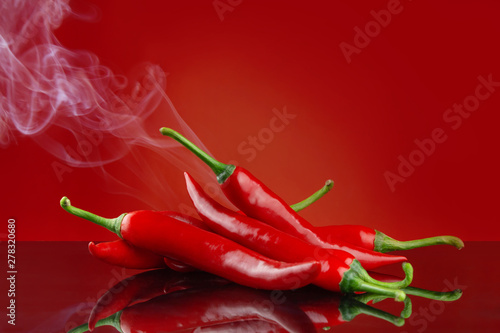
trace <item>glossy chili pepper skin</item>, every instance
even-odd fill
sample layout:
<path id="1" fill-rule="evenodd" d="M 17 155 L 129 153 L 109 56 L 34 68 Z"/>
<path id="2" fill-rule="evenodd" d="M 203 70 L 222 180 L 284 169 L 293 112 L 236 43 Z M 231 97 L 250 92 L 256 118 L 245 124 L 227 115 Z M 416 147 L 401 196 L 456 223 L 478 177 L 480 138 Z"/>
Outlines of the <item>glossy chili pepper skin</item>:
<path id="1" fill-rule="evenodd" d="M 98 244 L 89 243 L 89 252 L 95 257 L 109 264 L 131 269 L 152 269 L 168 267 L 179 272 L 189 272 L 195 270 L 193 267 L 173 259 L 163 257 L 153 252 L 135 247 L 120 238 L 119 240 L 109 242 L 102 242 Z M 170 211 L 160 211 L 159 214 L 171 217 L 178 220 L 205 230 L 210 230 L 201 220 L 195 218 L 178 212 Z"/>
<path id="2" fill-rule="evenodd" d="M 109 264 L 131 269 L 147 269 L 162 268 L 166 267 L 163 256 L 157 254 L 153 252 L 135 247 L 120 238 L 119 240 L 108 242 L 103 242 L 96 244 L 94 242 L 90 242 L 88 246 L 90 253 L 95 257 Z"/>
<path id="3" fill-rule="evenodd" d="M 362 265 L 365 269 L 372 269 L 394 263 L 407 261 L 407 258 L 403 256 L 396 256 L 379 253 L 355 246 L 337 239 L 329 240 L 316 233 L 313 226 L 290 207 L 279 197 L 246 170 L 240 167 L 236 167 L 233 172 L 225 181 L 221 186 L 224 193 L 231 202 L 248 216 L 269 224 L 275 228 L 308 242 L 314 245 L 329 249 L 341 250 L 352 254 Z"/>
<path id="4" fill-rule="evenodd" d="M 213 233 L 164 215 L 151 211 L 137 211 L 122 215 L 115 219 L 106 219 L 72 206 L 65 196 L 61 201 L 61 205 L 66 211 L 105 227 L 114 232 L 129 243 L 133 245 L 182 262 L 199 269 L 222 277 L 234 282 L 254 288 L 267 289 L 294 289 L 309 284 L 319 274 L 320 266 L 318 262 L 312 261 L 297 263 L 286 263 L 273 260 Z M 300 282 L 295 278 L 301 276 Z"/>
<path id="5" fill-rule="evenodd" d="M 346 252 L 338 250 L 325 250 L 251 218 L 232 211 L 224 207 L 208 196 L 201 187 L 189 174 L 185 173 L 186 185 L 191 199 L 198 213 L 205 223 L 209 227 L 217 233 L 242 245 L 271 258 L 287 262 L 298 262 L 314 258 L 320 258 L 321 271 L 313 283 L 329 290 L 340 291 L 340 283 L 345 272 L 349 269 L 354 257 Z"/>
<path id="6" fill-rule="evenodd" d="M 344 288 L 351 284 L 345 284 L 344 277 L 354 263 L 355 259 L 351 254 L 340 250 L 325 249 L 311 244 L 264 223 L 230 210 L 217 202 L 206 194 L 201 187 L 189 174 L 185 173 L 186 184 L 189 195 L 198 213 L 208 227 L 227 238 L 274 259 L 289 262 L 294 262 L 315 259 L 321 264 L 321 272 L 313 283 L 328 290 L 345 292 L 366 291 L 361 283 L 356 287 L 361 288 L 354 290 Z M 363 280 L 360 275 L 359 282 L 376 284 L 379 281 Z M 348 279 L 358 279 L 357 275 L 349 275 Z M 379 287 L 395 287 L 380 283 Z M 379 290 L 384 293 L 388 290 Z M 411 278 L 406 283 L 411 282 Z"/>
<path id="7" fill-rule="evenodd" d="M 376 231 L 373 229 L 365 226 L 359 225 L 329 225 L 327 226 L 315 227 L 315 231 L 321 239 L 325 239 L 330 242 L 332 242 L 336 239 L 343 240 L 343 241 L 356 246 L 370 250 L 374 250 L 374 244 L 376 235 Z"/>
<path id="8" fill-rule="evenodd" d="M 122 221 L 121 232 L 123 238 L 141 248 L 147 248 L 166 257 L 170 257 L 207 272 L 218 275 L 240 284 L 261 289 L 293 289 L 310 283 L 319 273 L 319 264 L 314 261 L 295 264 L 288 264 L 268 259 L 261 255 L 223 237 L 168 217 L 159 217 L 155 213 L 146 210 L 127 214 Z M 295 277 L 302 274 L 306 277 L 299 285 Z"/>

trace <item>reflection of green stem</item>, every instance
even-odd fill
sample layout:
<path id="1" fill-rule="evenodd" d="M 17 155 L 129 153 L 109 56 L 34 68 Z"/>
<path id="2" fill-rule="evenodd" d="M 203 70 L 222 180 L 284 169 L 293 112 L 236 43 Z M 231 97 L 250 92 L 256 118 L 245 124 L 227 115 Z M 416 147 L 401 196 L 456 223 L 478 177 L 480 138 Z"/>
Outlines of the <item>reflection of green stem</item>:
<path id="1" fill-rule="evenodd" d="M 382 233 L 383 232 L 376 231 L 376 235 L 374 243 L 374 251 L 381 252 L 383 253 L 398 250 L 407 250 L 422 247 L 437 245 L 450 245 L 454 246 L 458 249 L 464 248 L 464 244 L 462 240 L 456 237 L 452 236 L 439 236 L 407 241 L 402 241 L 396 240 Z"/>
<path id="2" fill-rule="evenodd" d="M 295 204 L 291 205 L 292 209 L 297 212 L 307 207 L 325 195 L 325 194 L 329 192 L 333 186 L 333 181 L 331 180 L 327 180 L 324 186 L 319 190 L 313 194 L 309 197 Z"/>
<path id="3" fill-rule="evenodd" d="M 459 299 L 462 295 L 462 290 L 458 289 L 448 292 L 440 292 L 427 290 L 414 287 L 407 287 L 402 289 L 408 294 L 426 298 L 435 300 L 446 301 L 454 301 Z"/>
<path id="4" fill-rule="evenodd" d="M 402 318 L 383 311 L 367 305 L 352 298 L 346 298 L 340 303 L 339 310 L 342 316 L 342 319 L 346 321 L 350 321 L 360 314 L 364 314 L 388 321 L 395 325 L 399 327 L 404 325 L 405 320 Z"/>
<path id="5" fill-rule="evenodd" d="M 380 302 L 388 298 L 389 297 L 377 294 L 369 293 L 366 293 L 362 294 L 358 294 L 351 297 L 354 299 L 362 303 L 366 304 L 370 302 L 373 304 Z M 404 298 L 404 308 L 401 313 L 399 317 L 405 318 L 409 318 L 412 312 L 412 303 L 409 297 Z"/>
<path id="6" fill-rule="evenodd" d="M 120 318 L 122 311 L 120 311 L 106 318 L 100 320 L 96 323 L 96 327 L 105 326 L 111 326 L 115 328 L 118 332 L 123 333 L 121 329 L 120 322 Z M 67 332 L 68 333 L 81 333 L 88 332 L 89 328 L 87 323 L 85 323 Z"/>

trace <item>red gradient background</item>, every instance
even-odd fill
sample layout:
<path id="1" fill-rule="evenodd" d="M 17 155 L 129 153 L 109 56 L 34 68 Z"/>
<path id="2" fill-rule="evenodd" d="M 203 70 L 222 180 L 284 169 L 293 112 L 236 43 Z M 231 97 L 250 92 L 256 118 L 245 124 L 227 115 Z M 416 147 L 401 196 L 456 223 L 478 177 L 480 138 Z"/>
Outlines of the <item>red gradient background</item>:
<path id="1" fill-rule="evenodd" d="M 392 1 L 233 1 L 232 10 L 224 12 L 221 21 L 211 0 L 197 1 L 72 1 L 75 10 L 86 11 L 92 3 L 100 9 L 100 19 L 94 23 L 68 18 L 55 34 L 66 48 L 90 50 L 117 73 L 128 73 L 139 64 L 147 61 L 160 65 L 168 74 L 166 92 L 183 118 L 216 157 L 223 161 L 237 160 L 292 204 L 317 190 L 329 177 L 335 181 L 334 189 L 322 200 L 302 213 L 314 224 L 365 224 L 402 240 L 441 234 L 452 234 L 467 240 L 500 240 L 500 219 L 497 207 L 500 163 L 498 159 L 500 87 L 454 131 L 442 118 L 446 110 L 475 92 L 480 74 L 500 82 L 499 3 L 491 1 L 400 1 L 400 14 L 393 14 L 391 19 L 349 63 L 339 47 L 342 42 L 354 44 L 356 27 L 362 29 L 374 19 L 370 12 L 386 9 Z M 136 198 L 106 191 L 92 169 L 75 169 L 59 182 L 51 164 L 55 159 L 27 137 L 19 137 L 16 144 L 2 150 L 1 197 L 3 217 L 17 219 L 17 240 L 105 240 L 115 238 L 108 231 L 70 216 L 59 207 L 58 200 L 67 194 L 76 205 L 110 217 L 132 210 L 150 208 Z M 397 172 L 399 154 L 407 158 L 417 148 L 414 141 L 429 138 L 434 128 L 442 128 L 448 137 L 414 172 L 391 190 L 384 176 L 385 171 Z M 253 159 L 241 151 L 242 145 L 250 146 L 249 136 L 265 136 L 277 109 L 296 116 L 260 148 Z M 180 170 L 169 167 L 164 170 L 174 189 L 188 203 Z M 6 227 L 0 234 L 5 239 Z"/>

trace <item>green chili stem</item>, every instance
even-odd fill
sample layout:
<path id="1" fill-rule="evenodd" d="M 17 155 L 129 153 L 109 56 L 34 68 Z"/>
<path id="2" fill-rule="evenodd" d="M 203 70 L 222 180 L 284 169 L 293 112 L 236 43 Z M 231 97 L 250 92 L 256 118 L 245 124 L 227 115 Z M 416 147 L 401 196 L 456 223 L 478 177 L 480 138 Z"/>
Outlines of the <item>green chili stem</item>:
<path id="1" fill-rule="evenodd" d="M 366 272 L 359 262 L 355 259 L 351 264 L 349 270 L 344 273 L 342 280 L 339 285 L 342 292 L 351 293 L 351 292 L 362 291 L 371 292 L 376 294 L 388 296 L 393 298 L 397 301 L 403 301 L 406 296 L 404 291 L 394 287 L 390 284 L 373 279 L 366 279 L 364 272 Z M 413 270 L 412 270 L 411 266 L 405 266 L 405 272 L 407 275 L 402 285 L 411 282 Z"/>
<path id="2" fill-rule="evenodd" d="M 440 292 L 422 289 L 414 287 L 407 287 L 402 289 L 405 293 L 409 294 L 430 299 L 444 301 L 454 301 L 459 299 L 462 295 L 462 290 L 458 289 L 448 292 Z"/>
<path id="3" fill-rule="evenodd" d="M 60 204 L 63 209 L 72 214 L 90 221 L 98 225 L 102 226 L 115 233 L 122 238 L 120 230 L 122 220 L 126 213 L 119 216 L 120 217 L 110 219 L 99 216 L 76 207 L 72 206 L 70 201 L 67 197 L 63 197 L 60 201 Z"/>
<path id="4" fill-rule="evenodd" d="M 100 320 L 96 323 L 96 327 L 105 326 L 113 326 L 118 332 L 123 333 L 121 329 L 120 320 L 120 318 L 122 311 L 120 311 L 106 318 Z M 89 330 L 88 323 L 86 323 L 74 328 L 67 332 L 68 333 L 81 333 L 88 332 Z"/>
<path id="5" fill-rule="evenodd" d="M 383 253 L 398 250 L 407 250 L 416 248 L 429 246 L 436 245 L 450 245 L 454 246 L 458 249 L 462 249 L 464 245 L 463 241 L 457 237 L 445 235 L 446 236 L 439 236 L 407 241 L 399 241 L 392 238 L 379 231 L 376 231 L 376 235 L 374 243 L 375 247 L 374 250 Z"/>
<path id="6" fill-rule="evenodd" d="M 219 183 L 222 184 L 233 172 L 236 166 L 222 163 L 217 160 L 202 150 L 193 143 L 179 133 L 174 130 L 169 128 L 164 127 L 160 129 L 161 134 L 170 137 L 174 139 L 190 150 L 192 152 L 211 168 L 216 175 Z"/>
<path id="7" fill-rule="evenodd" d="M 393 315 L 389 313 L 357 301 L 354 299 L 349 299 L 342 302 L 339 307 L 339 310 L 342 316 L 342 319 L 346 321 L 350 321 L 360 314 L 364 314 L 381 319 L 385 320 L 399 327 L 403 326 L 405 322 L 403 318 Z"/>
<path id="8" fill-rule="evenodd" d="M 403 271 L 405 272 L 405 279 L 395 282 L 383 282 L 375 279 L 370 276 L 366 270 L 362 269 L 358 270 L 360 275 L 365 281 L 370 282 L 374 284 L 391 288 L 403 288 L 408 286 L 412 282 L 413 276 L 413 268 L 411 264 L 407 262 L 402 264 Z M 358 261 L 359 266 L 361 266 Z"/>
<path id="9" fill-rule="evenodd" d="M 313 194 L 309 197 L 295 204 L 291 205 L 292 209 L 297 212 L 307 207 L 322 197 L 327 193 L 330 191 L 333 186 L 334 182 L 331 180 L 327 180 L 324 186 L 319 190 Z"/>
<path id="10" fill-rule="evenodd" d="M 405 274 L 405 278 L 403 280 L 395 282 L 383 282 L 375 279 L 371 277 L 365 269 L 364 269 L 359 261 L 355 259 L 351 264 L 349 272 L 353 272 L 349 276 L 354 279 L 357 279 L 366 283 L 386 288 L 396 289 L 400 289 L 408 286 L 412 282 L 413 278 L 413 268 L 411 264 L 407 262 L 403 263 L 402 267 Z M 360 291 L 358 290 L 351 290 L 354 291 Z"/>

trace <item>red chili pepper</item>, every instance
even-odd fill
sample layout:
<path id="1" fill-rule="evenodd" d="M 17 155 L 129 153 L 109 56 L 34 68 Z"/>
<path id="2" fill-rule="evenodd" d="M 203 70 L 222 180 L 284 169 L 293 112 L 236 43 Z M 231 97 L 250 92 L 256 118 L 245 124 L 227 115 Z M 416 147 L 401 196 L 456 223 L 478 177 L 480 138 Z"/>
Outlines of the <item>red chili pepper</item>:
<path id="1" fill-rule="evenodd" d="M 165 257 L 169 257 L 210 273 L 215 274 L 234 282 L 251 287 L 263 289 L 294 289 L 308 284 L 315 279 L 319 272 L 319 263 L 315 261 L 296 263 L 285 263 L 270 259 L 216 234 L 152 211 L 137 211 L 121 215 L 114 219 L 106 219 L 72 206 L 68 198 L 64 197 L 61 200 L 61 206 L 68 212 L 102 226 L 115 233 L 133 245 L 156 253 Z"/>
<path id="2" fill-rule="evenodd" d="M 97 322 L 132 305 L 147 301 L 161 295 L 176 291 L 193 288 L 206 287 L 210 287 L 228 284 L 228 281 L 217 276 L 201 272 L 187 274 L 183 274 L 167 269 L 160 269 L 145 272 L 129 277 L 121 281 L 104 293 L 96 303 L 91 312 L 89 319 L 88 325 L 90 332 L 94 329 Z"/>
<path id="3" fill-rule="evenodd" d="M 112 242 L 102 242 L 96 245 L 93 242 L 89 243 L 89 251 L 95 257 L 109 264 L 123 267 L 131 269 L 149 269 L 162 268 L 166 266 L 176 271 L 183 272 L 190 272 L 196 269 L 179 261 L 169 258 L 160 256 L 153 252 L 137 248 L 120 239 Z M 333 182 L 329 179 L 322 188 L 306 199 L 292 206 L 295 211 L 305 208 L 320 198 L 331 189 Z M 178 212 L 168 211 L 161 211 L 159 213 L 198 227 L 205 230 L 211 231 L 201 220 Z"/>
<path id="4" fill-rule="evenodd" d="M 321 239 L 341 239 L 358 246 L 371 250 L 384 253 L 399 250 L 406 250 L 428 246 L 439 245 L 450 245 L 454 246 L 458 249 L 462 249 L 464 245 L 463 241 L 455 236 L 445 235 L 407 241 L 401 241 L 394 239 L 379 231 L 368 227 L 357 225 L 329 225 L 315 228 L 315 232 L 319 235 Z"/>
<path id="5" fill-rule="evenodd" d="M 88 246 L 90 253 L 95 257 L 107 263 L 131 269 L 142 269 L 161 268 L 165 267 L 164 257 L 150 251 L 135 247 L 123 240 L 120 239 L 112 242 L 102 242 L 94 245 L 94 242 L 90 242 Z"/>
<path id="6" fill-rule="evenodd" d="M 207 164 L 215 173 L 223 191 L 227 198 L 247 215 L 271 225 L 277 229 L 286 232 L 310 243 L 325 248 L 342 250 L 352 254 L 367 270 L 394 263 L 407 261 L 406 257 L 389 255 L 367 250 L 336 239 L 331 241 L 323 238 L 314 231 L 315 228 L 261 182 L 246 170 L 240 167 L 221 163 L 201 150 L 184 137 L 172 129 L 162 128 L 160 133 L 175 139 L 189 149 Z"/>
<path id="7" fill-rule="evenodd" d="M 224 207 L 206 194 L 201 187 L 188 173 L 184 173 L 188 192 L 198 213 L 207 226 L 219 234 L 271 258 L 282 261 L 293 262 L 315 259 L 321 264 L 321 271 L 313 283 L 328 290 L 345 292 L 368 291 L 394 297 L 399 301 L 405 300 L 405 294 L 396 288 L 405 288 L 412 281 L 412 266 L 408 263 L 404 263 L 403 267 L 408 276 L 402 281 L 393 283 L 384 283 L 371 278 L 355 258 L 350 254 L 340 250 L 324 249 L 306 242 L 289 234 L 276 229 L 269 225 L 238 213 Z"/>
<path id="8" fill-rule="evenodd" d="M 186 272 L 193 271 L 194 268 L 179 261 L 169 258 L 165 258 L 153 252 L 135 247 L 120 238 L 119 240 L 109 242 L 102 242 L 98 244 L 89 243 L 89 252 L 95 257 L 109 264 L 115 265 L 131 269 L 149 269 L 162 268 L 166 266 L 174 270 L 181 272 Z M 170 211 L 160 211 L 159 214 L 171 217 L 205 230 L 209 230 L 207 226 L 200 220 L 181 213 Z"/>

